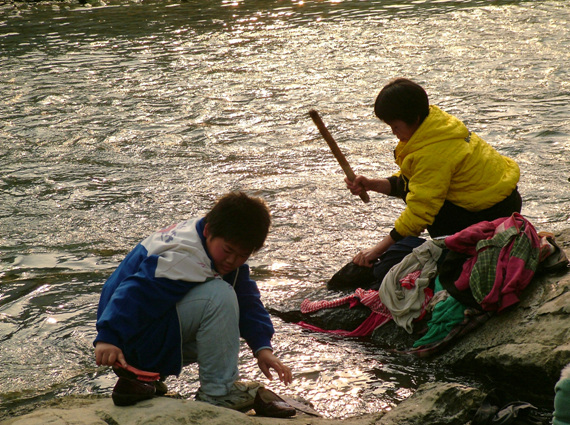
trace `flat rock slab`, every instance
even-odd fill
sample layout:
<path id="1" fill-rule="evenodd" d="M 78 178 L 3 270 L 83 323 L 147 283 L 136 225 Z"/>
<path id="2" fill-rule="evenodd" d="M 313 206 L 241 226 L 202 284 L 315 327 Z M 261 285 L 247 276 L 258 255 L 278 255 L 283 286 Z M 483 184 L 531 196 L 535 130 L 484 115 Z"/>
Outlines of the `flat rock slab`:
<path id="1" fill-rule="evenodd" d="M 116 407 L 110 397 L 68 396 L 49 403 L 28 414 L 1 422 L 2 425 L 146 425 L 156 424 L 167 425 L 173 424 L 214 425 L 367 425 L 448 424 L 467 423 L 472 413 L 472 409 L 477 408 L 485 397 L 479 390 L 455 383 L 443 383 L 428 383 L 420 387 L 416 393 L 390 411 L 344 419 L 334 419 L 320 418 L 299 414 L 292 418 L 281 419 L 260 417 L 210 405 L 202 402 L 164 397 L 157 397 L 129 407 Z"/>
<path id="2" fill-rule="evenodd" d="M 350 425 L 364 425 L 374 424 L 375 416 L 366 416 L 344 420 L 338 420 L 312 417 L 301 414 L 292 418 L 282 419 L 259 417 L 193 400 L 185 400 L 166 397 L 158 397 L 138 403 L 134 406 L 124 407 L 118 407 L 114 405 L 110 397 L 101 398 L 91 397 L 67 396 L 25 415 L 3 421 L 1 425 L 46 425 L 50 424 L 65 425 L 159 425 L 181 424 L 206 425 L 277 425 L 281 424 L 300 425 L 331 425 L 335 424 Z"/>

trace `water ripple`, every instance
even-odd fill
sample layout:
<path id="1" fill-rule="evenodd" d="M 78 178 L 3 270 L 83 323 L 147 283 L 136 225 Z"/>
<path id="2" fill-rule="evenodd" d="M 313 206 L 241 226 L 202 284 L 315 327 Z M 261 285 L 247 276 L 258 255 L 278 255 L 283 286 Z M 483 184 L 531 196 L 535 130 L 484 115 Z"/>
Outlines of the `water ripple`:
<path id="1" fill-rule="evenodd" d="M 150 232 L 187 217 L 204 213 L 216 198 L 227 191 L 241 189 L 265 197 L 275 219 L 266 247 L 252 259 L 253 272 L 269 302 L 278 302 L 296 291 L 320 286 L 359 249 L 373 244 L 389 229 L 403 207 L 400 201 L 375 195 L 367 206 L 347 193 L 340 168 L 308 117 L 308 110 L 316 107 L 357 173 L 384 177 L 396 171 L 392 153 L 395 142 L 388 128 L 373 116 L 372 103 L 381 86 L 395 76 L 408 76 L 425 86 L 433 102 L 461 118 L 468 126 L 521 165 L 520 189 L 525 201 L 523 212 L 540 229 L 555 231 L 569 226 L 570 83 L 569 9 L 563 1 L 310 1 L 243 1 L 129 2 L 111 0 L 105 5 L 95 0 L 81 7 L 73 2 L 0 4 L 0 138 L 0 279 L 0 364 L 0 398 L 11 405 L 71 393 L 109 393 L 115 379 L 107 369 L 95 367 L 92 355 L 96 306 L 101 286 L 123 255 Z M 296 386 L 278 390 L 310 399 L 329 417 L 386 409 L 412 394 L 420 383 L 440 378 L 425 364 L 392 357 L 360 341 L 348 341 L 307 332 L 276 319 L 276 348 L 296 370 Z M 195 369 L 190 369 L 169 384 L 188 397 L 197 388 Z M 246 347 L 240 360 L 246 377 L 262 379 Z"/>

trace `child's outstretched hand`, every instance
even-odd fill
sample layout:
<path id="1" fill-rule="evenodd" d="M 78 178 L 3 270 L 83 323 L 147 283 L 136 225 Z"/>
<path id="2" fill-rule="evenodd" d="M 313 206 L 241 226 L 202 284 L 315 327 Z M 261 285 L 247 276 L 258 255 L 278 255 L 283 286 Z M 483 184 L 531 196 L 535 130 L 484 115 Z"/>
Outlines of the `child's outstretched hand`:
<path id="1" fill-rule="evenodd" d="M 118 361 L 123 367 L 127 367 L 128 365 L 121 349 L 111 344 L 103 342 L 97 342 L 95 348 L 96 365 L 112 366 Z"/>
<path id="2" fill-rule="evenodd" d="M 269 369 L 273 369 L 276 371 L 280 381 L 287 385 L 292 382 L 292 373 L 290 368 L 282 363 L 273 353 L 270 349 L 261 349 L 257 354 L 258 364 L 261 370 L 268 379 L 270 380 L 274 379 Z"/>

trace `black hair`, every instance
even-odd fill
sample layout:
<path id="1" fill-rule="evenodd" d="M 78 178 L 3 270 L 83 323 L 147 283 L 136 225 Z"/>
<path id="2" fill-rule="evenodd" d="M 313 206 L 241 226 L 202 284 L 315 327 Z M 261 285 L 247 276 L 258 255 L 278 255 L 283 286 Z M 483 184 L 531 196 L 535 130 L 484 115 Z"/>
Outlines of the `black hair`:
<path id="1" fill-rule="evenodd" d="M 403 78 L 397 78 L 382 88 L 376 99 L 374 109 L 375 115 L 385 123 L 389 123 L 395 120 L 403 120 L 407 125 L 421 124 L 429 113 L 429 102 L 427 94 L 421 86 L 410 80 Z"/>
<path id="2" fill-rule="evenodd" d="M 241 191 L 235 191 L 221 197 L 206 215 L 206 219 L 211 237 L 221 237 L 239 246 L 252 252 L 258 251 L 263 245 L 267 236 L 271 222 L 271 218 L 269 210 L 264 201 L 260 198 L 251 197 Z"/>

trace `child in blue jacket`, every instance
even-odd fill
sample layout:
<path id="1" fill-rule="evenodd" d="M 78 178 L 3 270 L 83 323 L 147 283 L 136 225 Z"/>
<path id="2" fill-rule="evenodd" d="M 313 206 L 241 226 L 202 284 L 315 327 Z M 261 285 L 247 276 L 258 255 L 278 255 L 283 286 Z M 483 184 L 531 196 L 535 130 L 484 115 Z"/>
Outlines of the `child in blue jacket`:
<path id="1" fill-rule="evenodd" d="M 274 331 L 270 316 L 263 306 L 256 283 L 250 279 L 249 268 L 245 263 L 250 255 L 262 247 L 270 226 L 270 214 L 264 202 L 240 192 L 235 192 L 222 197 L 205 217 L 182 222 L 152 234 L 131 251 L 103 286 L 97 313 L 97 336 L 94 342 L 97 365 L 114 366 L 118 361 L 124 368 L 128 365 L 147 371 L 159 373 L 162 378 L 180 373 L 183 366 L 198 362 L 200 387 L 195 399 L 230 408 L 241 409 L 251 406 L 255 389 L 259 384 L 238 381 L 239 337 L 243 337 L 253 352 L 263 373 L 272 380 L 270 369 L 274 369 L 281 381 L 287 384 L 292 381 L 292 372 L 272 353 L 271 340 Z M 113 399 L 116 405 L 129 405 L 165 392 L 164 387 L 137 380 L 120 373 L 121 368 L 114 368 L 120 377 L 113 391 Z"/>

